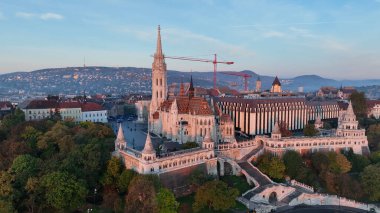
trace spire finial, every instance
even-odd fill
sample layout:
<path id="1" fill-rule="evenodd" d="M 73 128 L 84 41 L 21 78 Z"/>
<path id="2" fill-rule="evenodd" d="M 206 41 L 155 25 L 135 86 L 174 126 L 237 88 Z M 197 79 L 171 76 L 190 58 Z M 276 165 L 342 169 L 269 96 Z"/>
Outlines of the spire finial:
<path id="1" fill-rule="evenodd" d="M 159 24 L 158 27 L 158 33 L 157 40 L 157 44 L 156 55 L 155 53 L 156 57 L 162 57 L 163 55 L 162 51 L 161 36 L 160 31 L 161 29 Z"/>

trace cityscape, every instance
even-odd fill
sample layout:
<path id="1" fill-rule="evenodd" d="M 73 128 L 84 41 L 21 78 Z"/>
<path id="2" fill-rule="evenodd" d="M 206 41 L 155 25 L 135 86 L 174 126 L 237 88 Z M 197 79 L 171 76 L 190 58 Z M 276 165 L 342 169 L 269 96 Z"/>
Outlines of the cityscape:
<path id="1" fill-rule="evenodd" d="M 380 212 L 380 108 L 379 47 L 377 41 L 380 32 L 373 20 L 380 17 L 380 2 L 376 0 L 331 2 L 261 1 L 211 1 L 187 2 L 155 1 L 129 2 L 118 1 L 68 2 L 28 1 L 15 3 L 7 0 L 0 4 L 0 25 L 4 24 L 4 34 L 0 36 L 4 49 L 0 50 L 0 139 L 0 212 L 88 212 L 164 213 L 229 212 L 233 213 L 258 212 Z M 206 10 L 215 12 L 215 17 L 204 16 Z M 221 27 L 218 20 L 226 22 Z M 354 28 L 364 32 L 359 35 Z"/>

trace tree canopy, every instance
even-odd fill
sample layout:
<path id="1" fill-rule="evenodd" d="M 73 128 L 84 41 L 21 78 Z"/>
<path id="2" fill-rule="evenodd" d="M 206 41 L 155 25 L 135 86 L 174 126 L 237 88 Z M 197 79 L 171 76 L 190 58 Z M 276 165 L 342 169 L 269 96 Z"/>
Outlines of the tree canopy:
<path id="1" fill-rule="evenodd" d="M 211 209 L 217 211 L 224 211 L 234 206 L 235 206 L 235 200 L 239 193 L 237 189 L 228 187 L 226 183 L 218 180 L 214 180 L 205 183 L 205 184 L 198 188 L 195 197 L 195 201 L 193 205 L 194 212 L 197 212 L 205 208 L 210 210 Z"/>

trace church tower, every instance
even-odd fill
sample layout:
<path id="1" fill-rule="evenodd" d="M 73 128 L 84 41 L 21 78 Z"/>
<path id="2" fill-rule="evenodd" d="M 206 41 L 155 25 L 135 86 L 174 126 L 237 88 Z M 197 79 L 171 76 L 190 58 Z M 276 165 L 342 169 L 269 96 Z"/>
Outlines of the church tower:
<path id="1" fill-rule="evenodd" d="M 261 92 L 261 84 L 262 86 L 261 80 L 259 75 L 258 78 L 256 81 L 256 92 Z"/>
<path id="2" fill-rule="evenodd" d="M 163 52 L 162 53 L 162 48 L 160 30 L 160 26 L 158 26 L 158 31 L 157 44 L 156 51 L 154 55 L 154 60 L 152 64 L 152 96 L 150 110 L 150 114 L 152 115 L 160 106 L 162 102 L 166 99 L 167 95 L 167 70 Z"/>

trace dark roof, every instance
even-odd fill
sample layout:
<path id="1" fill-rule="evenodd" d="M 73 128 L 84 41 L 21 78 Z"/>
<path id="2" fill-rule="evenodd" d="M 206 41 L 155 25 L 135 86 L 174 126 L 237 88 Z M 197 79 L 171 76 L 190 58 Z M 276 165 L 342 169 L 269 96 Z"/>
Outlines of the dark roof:
<path id="1" fill-rule="evenodd" d="M 86 102 L 88 103 L 84 103 L 81 107 L 83 112 L 90 111 L 99 111 L 104 110 L 102 106 L 96 103 L 90 102 Z"/>
<path id="2" fill-rule="evenodd" d="M 57 108 L 59 105 L 57 101 L 55 100 L 32 100 L 26 107 L 25 109 L 48 109 Z"/>
<path id="3" fill-rule="evenodd" d="M 347 109 L 349 104 L 345 102 L 340 101 L 338 102 L 337 102 L 340 109 L 342 110 L 346 110 Z"/>
<path id="4" fill-rule="evenodd" d="M 0 102 L 0 108 L 12 108 L 13 107 L 11 103 L 12 102 L 6 101 L 4 102 Z"/>
<path id="5" fill-rule="evenodd" d="M 277 85 L 281 86 L 281 84 L 277 76 L 276 76 L 272 84 L 273 85 Z"/>
<path id="6" fill-rule="evenodd" d="M 77 102 L 63 102 L 59 103 L 59 107 L 62 108 L 81 108 L 81 105 L 84 103 L 79 102 L 75 101 Z"/>
<path id="7" fill-rule="evenodd" d="M 376 105 L 380 105 L 380 100 L 367 100 L 367 106 L 368 108 L 372 108 Z"/>

